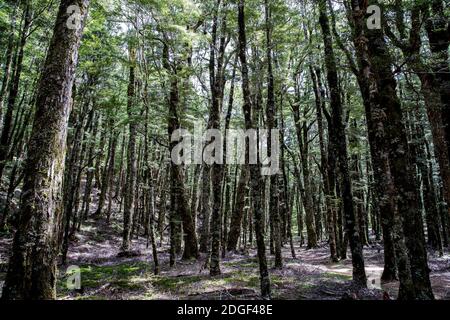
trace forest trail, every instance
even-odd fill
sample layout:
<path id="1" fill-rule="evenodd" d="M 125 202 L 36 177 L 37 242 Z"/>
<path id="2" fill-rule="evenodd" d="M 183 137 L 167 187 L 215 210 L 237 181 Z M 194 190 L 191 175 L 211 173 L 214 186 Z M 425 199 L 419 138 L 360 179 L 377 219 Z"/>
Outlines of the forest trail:
<path id="1" fill-rule="evenodd" d="M 161 270 L 158 276 L 153 275 L 153 260 L 151 254 L 151 247 L 147 248 L 147 240 L 142 237 L 133 240 L 133 250 L 140 251 L 140 255 L 135 257 L 118 257 L 121 241 L 120 233 L 121 229 L 120 221 L 114 219 L 109 226 L 103 221 L 89 220 L 71 244 L 68 256 L 68 265 L 59 267 L 58 299 L 67 300 L 140 299 L 184 299 L 191 300 L 224 299 L 259 299 L 259 280 L 256 250 L 253 248 L 242 254 L 227 254 L 221 265 L 222 275 L 215 277 L 209 277 L 209 270 L 204 268 L 205 254 L 197 261 L 177 261 L 175 268 L 169 268 L 169 248 L 166 242 L 157 249 Z M 351 286 L 352 268 L 350 258 L 333 264 L 329 260 L 328 246 L 324 243 L 317 249 L 308 250 L 304 247 L 299 248 L 297 240 L 295 246 L 297 258 L 292 259 L 288 244 L 283 248 L 284 268 L 280 270 L 273 269 L 274 257 L 269 254 L 269 263 L 274 299 L 324 300 L 361 299 L 367 300 L 382 299 L 385 291 L 392 300 L 397 296 L 398 282 L 381 284 L 381 291 L 375 282 L 372 288 L 354 293 Z M 430 255 L 431 280 L 436 299 L 450 299 L 450 255 L 448 251 L 441 257 Z M 364 249 L 367 276 L 371 279 L 379 279 L 383 268 L 383 253 L 381 244 Z M 73 291 L 66 289 L 67 274 L 64 274 L 68 266 L 80 266 L 82 289 Z M 0 282 L 4 279 L 7 263 L 7 251 L 12 239 L 3 237 L 1 241 L 0 264 Z"/>

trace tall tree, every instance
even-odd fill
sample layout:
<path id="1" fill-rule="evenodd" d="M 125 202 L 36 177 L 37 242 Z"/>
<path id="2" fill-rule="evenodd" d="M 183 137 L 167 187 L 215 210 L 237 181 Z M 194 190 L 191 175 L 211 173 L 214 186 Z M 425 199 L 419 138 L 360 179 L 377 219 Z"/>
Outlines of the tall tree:
<path id="1" fill-rule="evenodd" d="M 411 271 L 411 276 L 414 286 L 414 293 L 408 292 L 409 298 L 430 299 L 434 298 L 431 287 L 423 228 L 423 222 L 419 208 L 418 199 L 418 192 L 414 178 L 414 169 L 411 162 L 410 151 L 408 145 L 403 113 L 401 103 L 396 91 L 397 87 L 397 82 L 392 72 L 392 59 L 384 37 L 383 29 L 370 29 L 366 29 L 368 51 L 371 70 L 374 74 L 377 91 L 374 105 L 382 108 L 386 115 L 386 129 L 388 145 L 388 153 L 392 177 L 397 195 L 396 200 L 396 206 L 402 222 L 406 246 L 408 250 L 408 254 Z M 369 1 L 370 4 L 379 5 L 378 1 Z"/>
<path id="2" fill-rule="evenodd" d="M 272 61 L 272 17 L 271 8 L 268 0 L 265 0 L 265 12 L 266 34 L 267 75 L 267 112 L 267 122 L 269 131 L 267 144 L 269 149 L 268 156 L 272 157 L 272 130 L 277 127 L 274 87 L 274 79 Z M 278 194 L 279 190 L 278 181 L 278 175 L 270 175 L 270 189 L 269 210 L 269 214 L 272 215 L 273 231 L 275 255 L 275 268 L 282 268 L 283 265 L 281 247 L 282 245 L 279 206 L 279 201 Z"/>
<path id="3" fill-rule="evenodd" d="M 355 211 L 353 201 L 352 186 L 349 173 L 347 145 L 345 129 L 343 121 L 343 111 L 341 98 L 341 94 L 338 82 L 338 77 L 330 27 L 328 17 L 326 0 L 320 0 L 319 5 L 320 15 L 319 22 L 321 26 L 325 53 L 325 63 L 327 70 L 327 77 L 330 90 L 330 104 L 332 115 L 332 123 L 333 127 L 329 128 L 332 133 L 332 139 L 331 143 L 335 144 L 336 148 L 339 169 L 342 180 L 342 197 L 346 228 L 346 232 L 349 238 L 350 246 L 352 255 L 353 273 L 353 279 L 356 284 L 363 287 L 367 287 L 361 238 L 356 223 Z"/>
<path id="4" fill-rule="evenodd" d="M 131 224 L 133 220 L 133 214 L 135 214 L 135 199 L 136 177 L 137 172 L 136 163 L 136 143 L 137 135 L 136 102 L 136 80 L 135 76 L 136 60 L 136 49 L 133 44 L 129 43 L 129 59 L 130 65 L 129 69 L 128 96 L 127 109 L 129 125 L 129 137 L 127 153 L 127 164 L 126 179 L 124 191 L 124 201 L 123 224 L 123 241 L 121 250 L 126 253 L 131 249 Z"/>
<path id="5" fill-rule="evenodd" d="M 36 112 L 28 149 L 28 158 L 26 164 L 18 228 L 14 237 L 12 255 L 10 259 L 2 299 L 56 299 L 56 276 L 57 236 L 59 232 L 61 217 L 61 202 L 62 180 L 66 147 L 67 123 L 71 108 L 71 93 L 75 76 L 75 72 L 78 56 L 78 51 L 89 4 L 89 0 L 62 0 L 59 7 L 53 34 L 46 60 L 42 73 L 36 103 Z M 68 22 L 70 18 L 69 7 L 76 5 L 80 10 L 80 19 L 68 29 Z"/>
<path id="6" fill-rule="evenodd" d="M 265 298 L 270 298 L 271 293 L 270 284 L 270 280 L 267 266 L 266 249 L 263 230 L 263 211 L 261 199 L 261 187 L 264 183 L 261 183 L 261 173 L 258 165 L 250 165 L 250 182 L 255 222 L 255 230 L 260 274 L 261 294 Z M 244 100 L 243 110 L 245 119 L 245 125 L 247 130 L 254 129 L 254 125 L 252 119 L 252 113 L 256 111 L 252 105 L 249 81 L 247 59 L 246 51 L 247 43 L 246 29 L 245 12 L 245 0 L 239 0 L 238 7 L 238 26 L 239 56 L 241 64 L 242 82 L 242 89 Z"/>

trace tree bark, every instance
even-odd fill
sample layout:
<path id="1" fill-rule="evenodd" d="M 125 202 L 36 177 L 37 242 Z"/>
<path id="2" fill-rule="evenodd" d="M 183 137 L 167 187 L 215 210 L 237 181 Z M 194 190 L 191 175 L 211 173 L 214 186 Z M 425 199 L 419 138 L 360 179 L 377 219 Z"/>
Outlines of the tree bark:
<path id="1" fill-rule="evenodd" d="M 61 201 L 62 179 L 66 149 L 67 123 L 71 107 L 72 90 L 78 53 L 84 22 L 87 15 L 89 0 L 62 0 L 59 7 L 51 43 L 41 77 L 36 104 L 36 110 L 32 132 L 28 148 L 28 157 L 25 169 L 24 184 L 22 193 L 19 225 L 13 241 L 12 256 L 9 263 L 2 299 L 56 299 L 56 259 L 58 246 L 56 242 L 61 220 Z M 73 29 L 66 28 L 69 16 L 67 8 L 72 5 L 76 5 L 80 8 L 81 22 Z"/>
<path id="2" fill-rule="evenodd" d="M 261 201 L 261 193 L 260 189 L 262 185 L 261 173 L 258 165 L 250 165 L 250 182 L 255 221 L 255 230 L 260 274 L 261 294 L 263 298 L 270 298 L 271 293 L 270 286 L 270 280 L 267 266 L 266 249 L 263 230 L 263 213 Z M 251 95 L 250 91 L 247 60 L 246 51 L 247 40 L 246 37 L 245 10 L 245 0 L 239 0 L 238 7 L 238 32 L 239 56 L 241 64 L 242 82 L 242 88 L 244 99 L 243 109 L 244 113 L 246 129 L 253 129 L 252 112 L 252 102 L 250 96 Z"/>
<path id="3" fill-rule="evenodd" d="M 274 79 L 272 63 L 272 43 L 271 39 L 272 35 L 272 20 L 271 9 L 268 0 L 265 0 L 265 12 L 266 34 L 267 75 L 267 108 L 266 112 L 267 116 L 268 134 L 267 142 L 268 156 L 272 157 L 272 130 L 277 128 L 276 110 L 274 88 Z M 269 205 L 269 213 L 272 217 L 274 246 L 275 258 L 275 268 L 280 269 L 283 267 L 282 254 L 281 248 L 282 244 L 282 232 L 280 224 L 280 218 L 279 179 L 278 175 L 274 174 L 270 176 Z"/>
<path id="4" fill-rule="evenodd" d="M 423 223 L 418 204 L 418 192 L 414 179 L 414 169 L 411 163 L 405 127 L 403 121 L 403 114 L 400 101 L 396 93 L 397 82 L 392 72 L 392 60 L 382 30 L 367 30 L 367 44 L 371 71 L 374 75 L 377 89 L 375 106 L 386 113 L 386 131 L 388 147 L 388 153 L 391 171 L 396 193 L 396 206 L 403 225 L 403 230 L 411 268 L 411 274 L 415 292 L 407 298 L 434 299 L 431 287 L 423 229 Z M 379 5 L 378 1 L 374 0 L 369 3 Z"/>
<path id="5" fill-rule="evenodd" d="M 325 62 L 327 70 L 327 77 L 330 90 L 330 102 L 332 113 L 332 120 L 333 126 L 332 131 L 334 140 L 332 141 L 336 146 L 338 160 L 340 173 L 342 177 L 342 197 L 344 210 L 346 233 L 348 235 L 352 254 L 353 274 L 353 280 L 358 286 L 367 287 L 367 282 L 364 265 L 364 260 L 361 240 L 359 232 L 356 225 L 356 219 L 353 201 L 352 187 L 349 172 L 347 146 L 345 128 L 343 122 L 343 114 L 340 90 L 338 84 L 338 77 L 336 67 L 336 63 L 327 13 L 326 0 L 319 0 L 320 15 L 319 22 L 321 26 L 325 50 Z"/>
<path id="6" fill-rule="evenodd" d="M 242 219 L 244 214 L 245 207 L 246 191 L 249 179 L 248 166 L 244 164 L 241 168 L 240 176 L 236 191 L 236 195 L 234 209 L 232 213 L 230 223 L 230 227 L 227 244 L 227 251 L 236 251 L 241 230 Z"/>
<path id="7" fill-rule="evenodd" d="M 11 22 L 9 31 L 7 44 L 5 58 L 4 68 L 2 81 L 2 85 L 0 89 L 0 123 L 2 122 L 3 102 L 4 96 L 10 80 L 13 54 L 14 42 L 14 35 L 16 26 L 17 14 L 17 9 L 21 0 L 16 0 L 15 2 L 13 11 L 11 17 Z"/>
<path id="8" fill-rule="evenodd" d="M 373 174 L 375 185 L 374 191 L 377 201 L 376 205 L 379 209 L 384 245 L 384 268 L 381 279 L 384 281 L 391 281 L 397 279 L 397 263 L 399 268 L 400 282 L 404 284 L 400 287 L 405 288 L 409 286 L 410 280 L 408 280 L 409 267 L 407 262 L 406 249 L 403 239 L 403 233 L 401 224 L 398 219 L 395 219 L 396 215 L 395 204 L 393 200 L 395 196 L 395 189 L 390 171 L 388 148 L 384 123 L 386 122 L 385 113 L 382 109 L 377 108 L 374 93 L 377 87 L 370 71 L 370 67 L 369 54 L 367 46 L 367 39 L 364 33 L 364 25 L 366 21 L 362 12 L 368 8 L 360 5 L 358 1 L 352 1 L 351 6 L 348 10 L 349 21 L 352 26 L 353 32 L 353 43 L 355 44 L 358 60 L 358 68 L 355 72 L 363 99 L 365 111 L 369 142 L 374 174 Z M 394 240 L 394 228 L 396 231 L 396 240 Z"/>
<path id="9" fill-rule="evenodd" d="M 195 230 L 194 220 L 189 209 L 184 183 L 183 170 L 182 166 L 171 162 L 170 167 L 170 235 L 171 248 L 170 249 L 170 265 L 173 266 L 176 261 L 177 250 L 181 242 L 181 226 L 183 227 L 184 239 L 184 244 L 183 259 L 197 259 L 199 255 L 197 237 Z M 180 122 L 178 114 L 179 97 L 177 76 L 172 69 L 170 61 L 168 44 L 164 44 L 163 53 L 163 63 L 164 67 L 169 73 L 170 90 L 168 98 L 169 115 L 168 118 L 168 132 L 170 141 L 173 134 L 177 129 L 180 129 Z M 170 145 L 170 151 L 178 144 L 174 140 Z"/>
<path id="10" fill-rule="evenodd" d="M 320 69 L 318 68 L 314 71 L 311 65 L 310 72 L 313 83 L 316 102 L 316 111 L 319 135 L 319 143 L 321 158 L 322 179 L 324 186 L 326 208 L 328 239 L 330 250 L 331 259 L 334 263 L 338 261 L 336 242 L 335 228 L 334 221 L 335 209 L 333 205 L 333 200 L 335 197 L 335 193 L 332 187 L 334 187 L 334 182 L 329 181 L 334 178 L 330 171 L 335 169 L 333 164 L 331 168 L 329 166 L 328 155 L 325 148 L 323 122 L 323 114 L 322 110 L 325 106 L 324 95 L 326 95 L 322 86 Z"/>
<path id="11" fill-rule="evenodd" d="M 448 51 L 450 43 L 450 22 L 445 10 L 448 10 L 448 2 L 445 6 L 443 0 L 432 0 L 428 2 L 431 7 L 431 10 L 428 15 L 429 17 L 425 25 L 429 39 L 430 47 L 435 62 L 433 62 L 432 70 L 435 74 L 440 89 L 443 129 L 445 133 L 445 137 L 447 144 L 447 151 L 449 159 L 450 157 L 450 75 L 449 56 Z M 450 191 L 443 190 L 447 193 L 447 201 L 449 201 Z M 449 203 L 448 212 L 450 218 L 450 205 Z M 447 184 L 448 180 L 443 182 Z"/>

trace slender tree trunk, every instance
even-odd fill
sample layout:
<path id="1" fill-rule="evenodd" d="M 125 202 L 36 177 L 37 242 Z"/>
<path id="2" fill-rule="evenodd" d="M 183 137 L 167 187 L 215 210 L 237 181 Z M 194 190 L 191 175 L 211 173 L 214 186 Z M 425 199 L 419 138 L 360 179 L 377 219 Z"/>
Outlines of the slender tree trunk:
<path id="1" fill-rule="evenodd" d="M 98 205 L 95 215 L 98 219 L 102 216 L 103 208 L 105 204 L 107 196 L 112 188 L 113 186 L 113 178 L 115 158 L 118 136 L 114 129 L 111 129 L 111 135 L 109 144 L 108 149 L 108 153 L 107 160 L 105 164 L 105 174 L 103 175 L 103 179 L 101 191 L 99 198 Z M 107 215 L 108 219 L 110 217 Z"/>
<path id="2" fill-rule="evenodd" d="M 297 135 L 297 139 L 299 146 L 303 179 L 303 185 L 301 189 L 302 195 L 302 199 L 305 212 L 305 220 L 307 235 L 307 248 L 309 249 L 317 247 L 317 237 L 314 216 L 313 200 L 312 195 L 310 175 L 308 159 L 308 148 L 307 141 L 305 141 L 305 137 L 307 137 L 307 132 L 303 130 L 307 128 L 305 121 L 301 120 L 300 108 L 299 103 L 292 104 L 292 106 L 296 131 Z"/>
<path id="3" fill-rule="evenodd" d="M 347 147 L 345 128 L 343 122 L 343 114 L 341 97 L 338 84 L 338 77 L 336 69 L 336 63 L 327 13 L 326 0 L 319 0 L 320 16 L 319 21 L 321 26 L 325 50 L 325 62 L 327 69 L 327 77 L 330 89 L 330 93 L 331 103 L 333 128 L 332 129 L 334 141 L 332 141 L 336 146 L 338 160 L 340 173 L 342 177 L 342 198 L 343 202 L 346 232 L 349 238 L 350 246 L 352 254 L 353 274 L 353 279 L 356 284 L 362 287 L 367 287 L 367 282 L 364 265 L 364 260 L 361 239 L 356 224 L 356 219 L 353 201 L 352 187 L 349 173 Z"/>
<path id="4" fill-rule="evenodd" d="M 280 146 L 281 144 L 281 159 L 282 177 L 279 178 L 283 183 L 283 188 L 284 196 L 286 203 L 286 211 L 287 235 L 291 251 L 292 258 L 296 260 L 296 256 L 294 244 L 292 232 L 292 223 L 293 209 L 295 206 L 295 198 L 296 194 L 295 183 L 293 189 L 289 195 L 288 191 L 289 187 L 288 174 L 286 166 L 285 157 L 286 146 L 284 145 L 285 129 L 285 124 L 283 114 L 279 109 L 279 114 L 281 125 Z M 279 104 L 282 105 L 282 98 Z"/>
<path id="5" fill-rule="evenodd" d="M 274 80 L 272 62 L 272 44 L 271 40 L 272 34 L 272 18 L 271 9 L 268 0 L 265 0 L 265 11 L 266 33 L 266 44 L 267 66 L 267 81 L 268 85 L 267 92 L 267 108 L 266 112 L 267 116 L 267 121 L 269 133 L 267 140 L 268 156 L 272 157 L 272 130 L 277 128 L 276 112 L 274 88 Z M 283 267 L 282 254 L 281 248 L 282 244 L 282 232 L 280 226 L 280 206 L 278 176 L 274 174 L 270 176 L 269 205 L 269 213 L 272 217 L 271 219 L 273 226 L 272 236 L 274 241 L 275 261 L 275 268 L 280 269 Z"/>
<path id="6" fill-rule="evenodd" d="M 130 251 L 131 245 L 131 232 L 133 217 L 135 213 L 135 193 L 137 169 L 136 158 L 136 147 L 137 125 L 135 117 L 136 117 L 136 90 L 135 86 L 136 78 L 135 80 L 136 49 L 132 47 L 130 43 L 129 52 L 129 56 L 130 66 L 129 73 L 128 94 L 127 111 L 129 122 L 129 137 L 127 151 L 127 165 L 125 186 L 123 194 L 124 199 L 123 222 L 123 238 L 121 251 L 126 252 Z"/>
<path id="7" fill-rule="evenodd" d="M 154 275 L 158 275 L 160 270 L 158 257 L 156 239 L 154 233 L 154 229 L 155 211 L 155 195 L 153 181 L 151 182 L 150 191 L 150 195 L 149 204 L 151 208 L 147 208 L 152 210 L 151 211 L 151 215 L 149 218 L 149 233 L 152 249 L 152 253 L 154 265 Z"/>
<path id="8" fill-rule="evenodd" d="M 200 236 L 200 246 L 199 251 L 204 253 L 208 252 L 208 249 L 210 245 L 210 221 L 211 213 L 210 196 L 211 192 L 210 171 L 210 166 L 203 163 L 202 176 L 201 205 L 200 216 L 201 221 Z"/>
<path id="9" fill-rule="evenodd" d="M 261 173 L 258 165 L 250 165 L 250 181 L 255 221 L 255 228 L 259 266 L 260 271 L 261 293 L 262 297 L 266 298 L 270 298 L 271 293 L 270 286 L 270 280 L 267 266 L 266 251 L 263 229 L 263 211 L 261 205 L 261 194 L 260 189 L 262 185 L 261 180 Z M 250 98 L 250 91 L 247 62 L 246 49 L 247 42 L 246 38 L 245 15 L 245 0 L 239 0 L 238 7 L 239 55 L 241 64 L 242 82 L 242 88 L 244 99 L 244 104 L 243 108 L 247 130 L 253 128 L 252 117 L 252 102 Z"/>
<path id="10" fill-rule="evenodd" d="M 429 150 L 428 143 L 426 139 L 424 129 L 422 124 L 423 120 L 419 110 L 416 110 L 416 114 L 413 131 L 413 138 L 416 157 L 415 161 L 419 171 L 422 184 L 423 205 L 425 212 L 427 231 L 427 236 L 428 244 L 432 249 L 437 251 L 442 255 L 442 245 L 439 227 L 439 214 L 436 199 L 436 195 L 433 178 L 432 165 Z"/>
<path id="11" fill-rule="evenodd" d="M 223 95 L 224 85 L 222 73 L 223 63 L 225 51 L 225 43 L 226 15 L 221 18 L 221 32 L 218 51 L 216 43 L 218 18 L 216 13 L 213 23 L 212 40 L 210 55 L 210 72 L 211 94 L 212 97 L 209 123 L 208 128 L 211 129 L 220 130 L 220 117 L 223 101 Z M 222 230 L 222 191 L 223 165 L 217 163 L 213 163 L 211 169 L 212 197 L 211 231 L 212 235 L 211 251 L 210 272 L 212 276 L 217 275 L 221 273 L 220 266 L 220 246 Z M 221 0 L 217 0 L 217 11 L 221 7 Z M 216 61 L 216 49 L 218 53 Z"/>
<path id="12" fill-rule="evenodd" d="M 88 146 L 86 164 L 86 180 L 83 197 L 83 202 L 81 211 L 80 216 L 80 221 L 85 221 L 89 218 L 91 199 L 92 187 L 94 176 L 94 169 L 93 167 L 96 150 L 97 142 L 97 132 L 99 125 L 99 116 L 94 116 L 93 126 Z"/>
<path id="13" fill-rule="evenodd" d="M 224 216 L 223 221 L 223 228 L 222 251 L 222 258 L 225 258 L 229 236 L 229 230 L 228 226 L 232 224 L 228 224 L 229 217 L 229 213 L 234 207 L 232 204 L 232 198 L 230 175 L 231 170 L 229 168 L 225 170 L 224 177 L 225 197 L 224 201 L 223 212 Z M 233 69 L 228 102 L 228 107 L 225 119 L 225 133 L 223 151 L 224 149 L 224 160 L 226 160 L 227 141 L 228 135 L 228 131 L 230 127 L 234 101 L 235 83 L 236 71 L 238 59 L 238 55 L 236 53 Z"/>
<path id="14" fill-rule="evenodd" d="M 64 207 L 65 223 L 61 257 L 62 264 L 66 264 L 66 260 L 69 247 L 70 237 L 70 231 L 71 221 L 76 219 L 73 213 L 75 204 L 78 200 L 76 191 L 79 185 L 78 176 L 82 170 L 80 167 L 82 163 L 82 138 L 84 134 L 83 125 L 83 118 L 81 114 L 78 116 L 78 120 L 73 138 L 69 140 L 67 144 L 72 147 L 66 158 L 64 188 Z M 93 112 L 90 112 L 88 118 L 88 123 L 90 123 Z M 72 112 L 73 115 L 76 112 Z"/>
<path id="15" fill-rule="evenodd" d="M 8 36 L 7 47 L 5 57 L 4 70 L 3 72 L 2 85 L 0 89 L 0 123 L 2 122 L 3 102 L 5 94 L 9 84 L 11 73 L 12 60 L 13 56 L 14 40 L 14 35 L 16 27 L 17 13 L 17 9 L 21 0 L 16 0 L 15 2 L 13 11 L 11 17 L 11 23 Z"/>
<path id="16" fill-rule="evenodd" d="M 19 92 L 19 85 L 23 66 L 24 50 L 28 37 L 32 22 L 32 5 L 31 0 L 26 0 L 24 12 L 24 23 L 18 48 L 17 57 L 14 57 L 12 72 L 13 77 L 9 89 L 9 94 L 6 112 L 3 121 L 3 125 L 0 137 L 0 180 L 1 180 L 6 163 L 10 157 L 10 147 L 12 132 L 11 128 L 13 123 L 13 113 Z"/>
<path id="17" fill-rule="evenodd" d="M 147 191 L 144 192 L 144 211 L 147 211 L 146 215 L 145 228 L 147 231 L 147 248 L 148 246 L 148 240 L 150 240 L 152 248 L 152 254 L 154 265 L 154 274 L 158 276 L 160 269 L 156 241 L 154 231 L 154 224 L 156 209 L 156 204 L 155 187 L 156 179 L 154 179 L 154 173 L 149 158 L 149 132 L 148 128 L 149 118 L 149 107 L 147 103 L 145 103 L 145 119 L 144 148 L 144 152 L 143 156 L 144 168 L 143 176 L 144 184 L 149 187 Z M 114 156 L 114 151 L 109 158 L 113 160 Z M 144 91 L 147 96 L 146 88 Z"/>
<path id="18" fill-rule="evenodd" d="M 236 251 L 241 230 L 241 226 L 245 208 L 246 190 L 249 179 L 248 166 L 244 164 L 241 168 L 240 176 L 236 191 L 236 197 L 234 209 L 231 216 L 230 227 L 227 244 L 227 251 Z"/>
<path id="19" fill-rule="evenodd" d="M 334 167 L 329 167 L 328 155 L 325 149 L 323 121 L 323 114 L 322 110 L 324 107 L 324 90 L 322 86 L 320 69 L 318 68 L 314 71 L 312 67 L 310 67 L 310 72 L 313 83 L 316 101 L 316 111 L 319 135 L 319 143 L 321 155 L 321 163 L 325 197 L 327 222 L 328 240 L 330 248 L 331 259 L 334 263 L 338 261 L 337 252 L 334 221 L 333 217 L 335 214 L 335 210 L 333 204 L 333 200 L 335 196 L 334 190 L 331 187 L 335 185 L 329 180 L 334 178 L 329 171 L 334 170 Z"/>

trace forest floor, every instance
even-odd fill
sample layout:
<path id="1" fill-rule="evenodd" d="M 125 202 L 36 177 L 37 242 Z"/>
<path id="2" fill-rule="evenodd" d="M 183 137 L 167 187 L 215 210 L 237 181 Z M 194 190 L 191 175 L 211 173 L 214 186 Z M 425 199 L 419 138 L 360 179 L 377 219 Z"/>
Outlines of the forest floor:
<path id="1" fill-rule="evenodd" d="M 168 248 L 164 245 L 157 249 L 161 268 L 159 276 L 153 275 L 153 261 L 150 248 L 146 247 L 147 241 L 143 238 L 133 240 L 133 249 L 140 251 L 141 255 L 134 257 L 118 257 L 121 242 L 120 221 L 114 221 L 108 225 L 101 221 L 90 220 L 84 226 L 71 245 L 66 266 L 59 266 L 58 299 L 64 300 L 83 299 L 194 299 L 258 299 L 259 286 L 258 263 L 255 250 L 251 249 L 244 254 L 229 254 L 221 263 L 222 275 L 214 277 L 209 276 L 208 270 L 203 268 L 205 263 L 204 256 L 197 261 L 177 261 L 175 268 L 169 268 L 169 257 Z M 370 280 L 370 289 L 355 291 L 351 284 L 351 259 L 330 263 L 328 248 L 325 242 L 320 248 L 309 250 L 299 247 L 297 241 L 296 248 L 296 259 L 292 258 L 289 246 L 283 248 L 284 268 L 280 270 L 270 269 L 273 299 L 326 300 L 353 299 L 382 299 L 388 296 L 392 299 L 396 298 L 398 282 L 378 284 L 383 267 L 383 256 L 382 247 L 377 245 L 364 249 L 367 274 Z M 450 299 L 450 254 L 447 250 L 442 258 L 430 254 L 431 279 L 436 299 Z M 0 239 L 0 285 L 4 280 L 7 264 L 7 258 L 11 245 L 11 238 L 3 235 Z M 67 289 L 67 271 L 68 266 L 78 266 L 81 270 L 81 290 L 72 291 Z M 273 257 L 269 256 L 269 266 L 273 266 Z"/>

